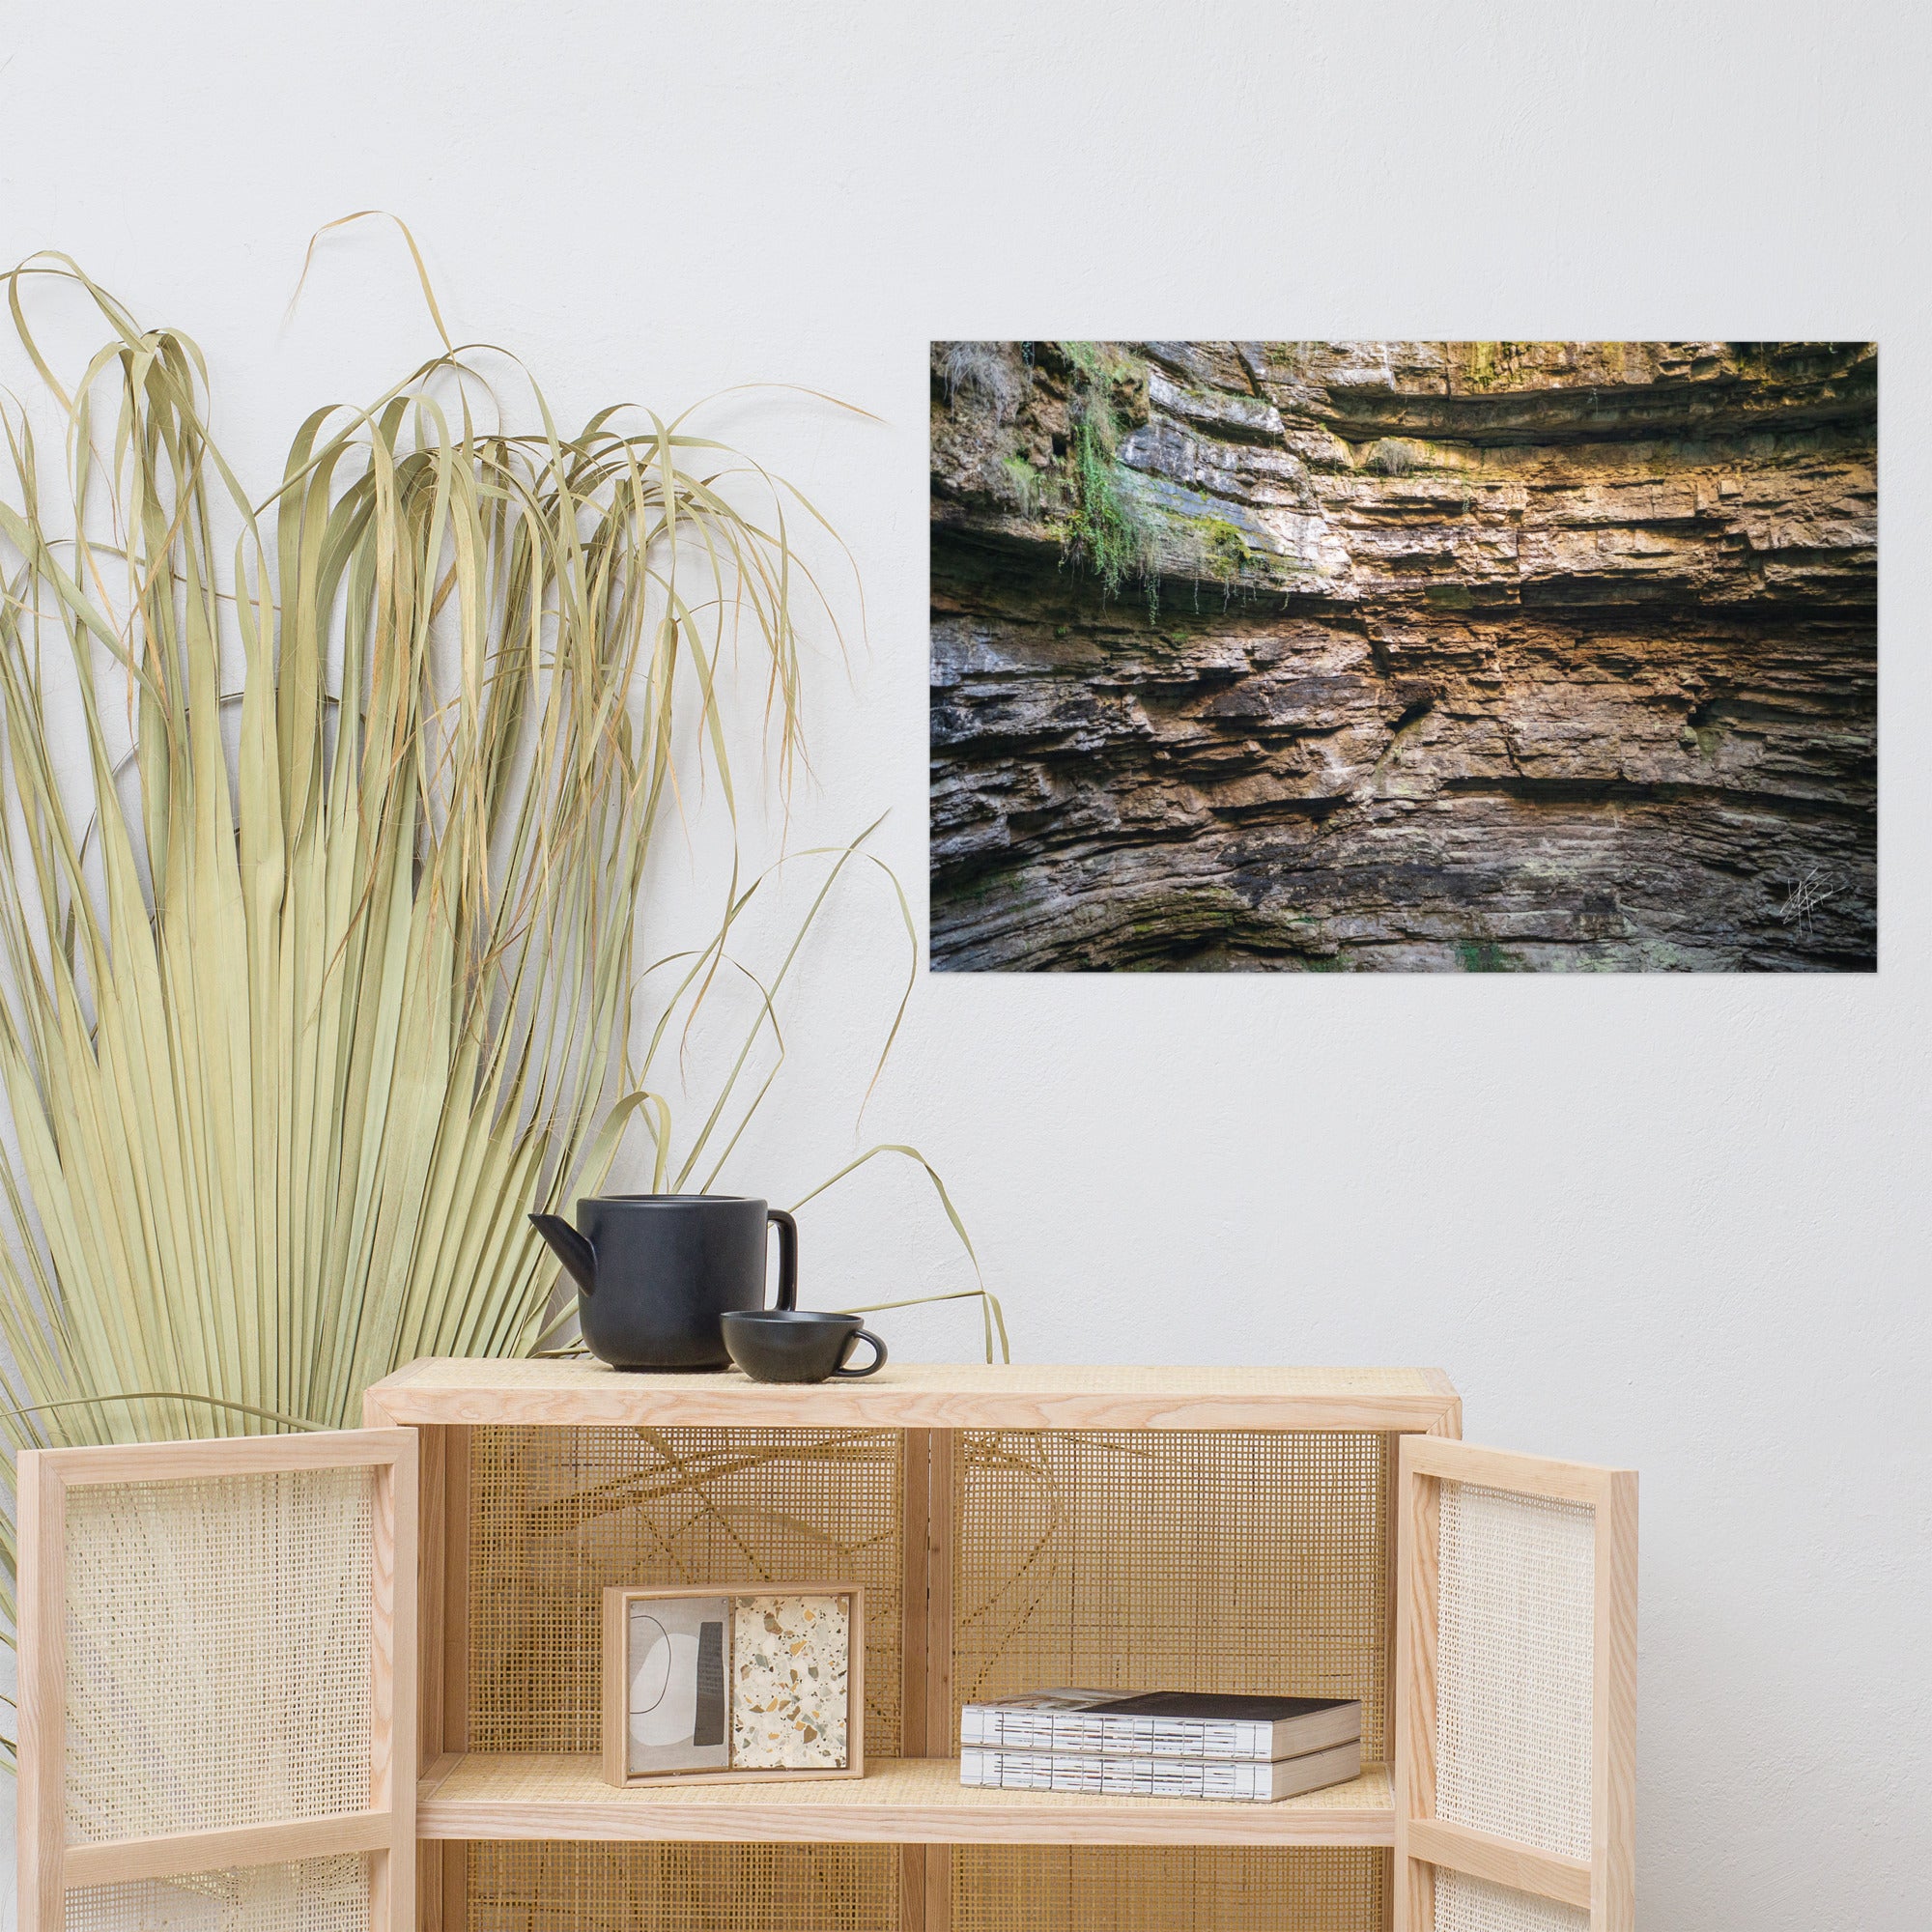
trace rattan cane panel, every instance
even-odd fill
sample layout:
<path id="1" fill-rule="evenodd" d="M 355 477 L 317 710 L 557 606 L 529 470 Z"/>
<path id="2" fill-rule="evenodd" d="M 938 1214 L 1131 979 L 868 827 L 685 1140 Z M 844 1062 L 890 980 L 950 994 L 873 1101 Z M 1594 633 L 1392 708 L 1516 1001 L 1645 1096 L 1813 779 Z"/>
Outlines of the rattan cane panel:
<path id="1" fill-rule="evenodd" d="M 954 1732 L 958 1703 L 1059 1685 L 1346 1696 L 1363 1700 L 1363 1758 L 1387 1758 L 1388 1522 L 1395 1437 L 1362 1432 L 961 1432 L 955 1460 L 953 1618 Z"/>
<path id="2" fill-rule="evenodd" d="M 897 1932 L 900 1857 L 896 1847 L 517 1841 L 471 1844 L 468 1852 L 467 1932 Z"/>
<path id="3" fill-rule="evenodd" d="M 1440 1492 L 1435 1810 L 1444 1819 L 1574 1859 L 1591 1857 L 1594 1624 L 1594 1510 L 1586 1505 L 1444 1481 Z"/>
<path id="4" fill-rule="evenodd" d="M 1435 1884 L 1435 1932 L 1588 1932 L 1588 1913 L 1566 1904 L 1498 1886 L 1452 1870 L 1437 1868 Z"/>
<path id="5" fill-rule="evenodd" d="M 66 1500 L 66 1815 L 70 1840 L 95 1841 L 318 1817 L 369 1805 L 374 1474 L 366 1466 L 157 1483 L 73 1486 Z"/>
<path id="6" fill-rule="evenodd" d="M 1385 1852 L 1348 1848 L 1173 1848 L 963 1847 L 954 1849 L 952 1932 L 1374 1932 L 1387 1922 L 1391 1861 Z"/>
<path id="7" fill-rule="evenodd" d="M 64 1932 L 366 1932 L 369 1922 L 369 1875 L 366 1858 L 347 1856 L 79 1889 L 67 1893 Z"/>
<path id="8" fill-rule="evenodd" d="M 599 1748 L 602 1590 L 611 1585 L 853 1582 L 866 1590 L 866 1752 L 895 1755 L 899 1743 L 902 1437 L 897 1431 L 554 1428 L 481 1428 L 471 1434 L 469 1664 L 469 1747 L 479 1752 L 582 1753 Z"/>

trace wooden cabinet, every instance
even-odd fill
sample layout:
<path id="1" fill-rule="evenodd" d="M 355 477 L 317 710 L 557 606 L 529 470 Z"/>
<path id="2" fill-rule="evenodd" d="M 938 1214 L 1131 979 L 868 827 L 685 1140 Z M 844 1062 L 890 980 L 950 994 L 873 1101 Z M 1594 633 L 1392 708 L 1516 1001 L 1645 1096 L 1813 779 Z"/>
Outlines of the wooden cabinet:
<path id="1" fill-rule="evenodd" d="M 1439 1371 L 899 1367 L 862 1381 L 781 1388 L 728 1376 L 619 1375 L 591 1362 L 418 1361 L 368 1391 L 364 1433 L 42 1454 L 23 1475 L 23 1755 L 22 1932 L 148 1932 L 137 1900 L 106 1897 L 110 1881 L 212 1886 L 182 1874 L 275 1868 L 274 1883 L 226 1879 L 221 1932 L 342 1925 L 343 1932 L 611 1932 L 637 1924 L 724 1932 L 1051 1932 L 1292 1922 L 1312 1932 L 1629 1929 L 1635 1479 L 1463 1446 L 1460 1400 Z M 211 1826 L 156 1851 L 156 1836 L 102 1843 L 76 1787 L 107 1770 L 76 1681 L 134 1669 L 145 1651 L 76 1647 L 82 1589 L 53 1499 L 104 1468 L 130 1521 L 191 1456 L 202 1489 L 176 1501 L 219 1520 L 252 1652 L 263 1601 L 288 1604 L 276 1656 L 300 1643 L 303 1565 L 333 1545 L 299 1534 L 303 1512 L 344 1508 L 342 1495 L 289 1493 L 268 1509 L 230 1484 L 329 1458 L 384 1472 L 347 1550 L 369 1550 L 365 1637 L 342 1667 L 367 1681 L 366 1803 Z M 613 1788 L 598 1773 L 598 1610 L 605 1585 L 793 1581 L 836 1577 L 867 1590 L 867 1775 L 853 1780 Z M 956 1707 L 965 1698 L 1066 1682 L 1300 1690 L 1363 1699 L 1366 1765 L 1359 1779 L 1269 1806 L 971 1790 L 956 1781 Z M 364 1899 L 353 1916 L 300 1917 L 303 1872 Z M 149 1593 L 167 1595 L 166 1552 L 148 1562 Z M 384 1563 L 386 1538 L 416 1548 L 415 1565 Z M 183 1681 L 221 1697 L 219 1671 Z"/>

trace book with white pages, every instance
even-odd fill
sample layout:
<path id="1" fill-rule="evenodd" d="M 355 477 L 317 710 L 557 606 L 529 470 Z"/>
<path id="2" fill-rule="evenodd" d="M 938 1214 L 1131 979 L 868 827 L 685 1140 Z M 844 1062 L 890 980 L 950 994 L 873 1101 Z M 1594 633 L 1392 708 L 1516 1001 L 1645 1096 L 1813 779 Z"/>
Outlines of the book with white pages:
<path id="1" fill-rule="evenodd" d="M 1272 1762 L 1357 1740 L 1362 1732 L 1360 1700 L 1164 1691 L 1129 1695 L 1116 1691 L 1065 1688 L 968 1703 L 962 1707 L 961 1745 L 1006 1749 Z"/>
<path id="2" fill-rule="evenodd" d="M 1358 1738 L 1324 1749 L 1270 1762 L 1164 1758 L 963 1747 L 961 1757 L 961 1783 L 971 1787 L 1108 1796 L 1145 1796 L 1227 1802 L 1271 1803 L 1355 1778 L 1360 1775 L 1360 1744 Z"/>

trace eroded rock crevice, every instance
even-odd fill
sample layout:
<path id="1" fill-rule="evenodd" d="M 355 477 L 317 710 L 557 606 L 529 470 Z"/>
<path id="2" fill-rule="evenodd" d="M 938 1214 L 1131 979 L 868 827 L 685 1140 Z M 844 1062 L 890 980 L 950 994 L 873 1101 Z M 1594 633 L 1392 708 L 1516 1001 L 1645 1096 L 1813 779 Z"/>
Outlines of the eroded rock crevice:
<path id="1" fill-rule="evenodd" d="M 1876 355 L 1867 344 L 1022 344 L 936 345 L 932 401 L 932 947 L 940 968 L 1869 969 L 1876 951 Z"/>

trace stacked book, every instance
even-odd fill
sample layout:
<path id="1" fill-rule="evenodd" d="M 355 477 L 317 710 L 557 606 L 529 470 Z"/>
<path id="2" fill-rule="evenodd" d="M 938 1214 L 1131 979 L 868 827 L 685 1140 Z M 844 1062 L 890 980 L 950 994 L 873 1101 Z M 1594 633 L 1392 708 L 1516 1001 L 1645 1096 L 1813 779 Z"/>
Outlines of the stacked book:
<path id="1" fill-rule="evenodd" d="M 1360 1771 L 1360 1701 L 1163 1691 L 1131 1695 L 1091 1690 L 1060 1689 L 964 1705 L 962 1712 L 961 1782 L 970 1786 L 1107 1795 L 1141 1795 L 1267 1803 L 1356 1777 Z"/>

